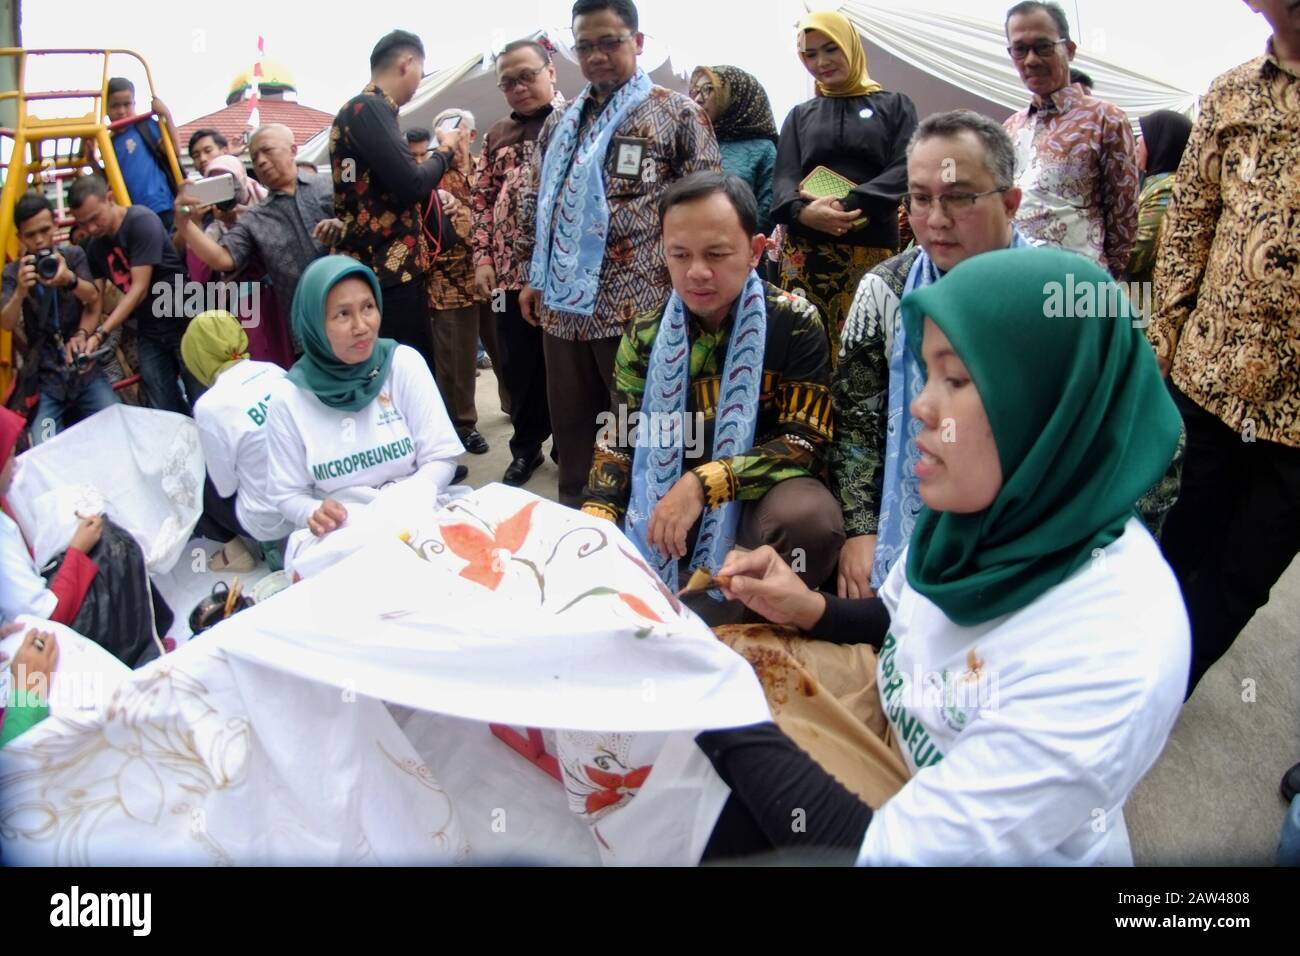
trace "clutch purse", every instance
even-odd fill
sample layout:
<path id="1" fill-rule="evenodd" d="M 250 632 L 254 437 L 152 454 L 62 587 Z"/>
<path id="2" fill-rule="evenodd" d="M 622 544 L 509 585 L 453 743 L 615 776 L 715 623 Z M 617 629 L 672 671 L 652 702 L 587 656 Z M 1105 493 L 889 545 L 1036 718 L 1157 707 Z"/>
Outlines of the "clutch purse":
<path id="1" fill-rule="evenodd" d="M 817 166 L 800 184 L 801 189 L 819 198 L 828 198 L 843 199 L 849 194 L 856 184 L 845 177 L 824 166 Z M 853 228 L 860 228 L 868 223 L 868 217 L 863 217 L 853 222 Z"/>

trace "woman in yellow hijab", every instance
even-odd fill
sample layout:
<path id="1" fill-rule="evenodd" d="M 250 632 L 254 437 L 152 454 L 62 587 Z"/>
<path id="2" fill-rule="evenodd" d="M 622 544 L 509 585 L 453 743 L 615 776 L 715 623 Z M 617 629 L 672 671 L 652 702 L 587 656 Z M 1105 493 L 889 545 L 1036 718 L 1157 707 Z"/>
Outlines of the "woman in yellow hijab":
<path id="1" fill-rule="evenodd" d="M 800 290 L 820 311 L 830 336 L 833 361 L 839 356 L 840 332 L 864 273 L 898 252 L 897 206 L 906 189 L 906 146 L 917 124 L 916 107 L 905 94 L 886 90 L 870 76 L 866 54 L 855 26 L 839 12 L 816 12 L 803 17 L 797 32 L 797 55 L 816 83 L 816 97 L 793 108 L 782 129 L 774 174 L 772 219 L 787 228 L 778 282 L 787 291 Z"/>
<path id="2" fill-rule="evenodd" d="M 268 466 L 268 451 L 264 427 L 268 410 L 287 373 L 277 365 L 250 359 L 248 336 L 238 320 L 227 311 L 208 311 L 192 319 L 181 340 L 181 356 L 187 368 L 207 389 L 194 404 L 194 416 L 207 469 L 203 495 L 204 509 L 195 534 L 224 544 L 209 560 L 210 570 L 248 572 L 256 568 L 257 558 L 244 539 L 259 543 L 274 571 L 279 562 L 278 543 L 294 529 L 265 498 Z"/>

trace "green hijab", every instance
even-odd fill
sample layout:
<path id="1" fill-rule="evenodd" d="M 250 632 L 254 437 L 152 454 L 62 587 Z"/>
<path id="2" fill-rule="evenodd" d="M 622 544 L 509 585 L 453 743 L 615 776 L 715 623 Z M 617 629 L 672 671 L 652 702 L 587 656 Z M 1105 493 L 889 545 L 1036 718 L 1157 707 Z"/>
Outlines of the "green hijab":
<path id="1" fill-rule="evenodd" d="M 1106 271 L 1081 256 L 1051 247 L 1000 250 L 973 257 L 954 268 L 939 282 L 904 296 L 901 306 L 908 344 L 920 362 L 924 320 L 928 317 L 943 331 L 970 373 L 986 410 L 1000 459 L 1004 483 L 992 505 L 974 514 L 939 513 L 924 507 L 913 530 L 906 570 L 909 584 L 959 625 L 972 626 L 1019 610 L 1067 578 L 1121 534 L 1138 500 L 1169 467 L 1180 432 L 1180 416 L 1162 381 L 1152 350 L 1133 320 L 1137 313 Z M 1089 287 L 1095 296 L 1091 307 L 1078 296 Z"/>
<path id="2" fill-rule="evenodd" d="M 292 304 L 292 324 L 295 335 L 303 345 L 303 354 L 288 373 L 288 378 L 297 386 L 315 394 L 325 405 L 345 411 L 359 411 L 375 399 L 387 378 L 397 343 L 390 339 L 378 338 L 369 360 L 356 364 L 345 363 L 336 356 L 325 334 L 325 303 L 330 290 L 343 279 L 355 276 L 363 277 L 370 285 L 378 308 L 382 314 L 382 293 L 372 269 L 349 257 L 331 254 L 312 262 L 302 274 Z"/>

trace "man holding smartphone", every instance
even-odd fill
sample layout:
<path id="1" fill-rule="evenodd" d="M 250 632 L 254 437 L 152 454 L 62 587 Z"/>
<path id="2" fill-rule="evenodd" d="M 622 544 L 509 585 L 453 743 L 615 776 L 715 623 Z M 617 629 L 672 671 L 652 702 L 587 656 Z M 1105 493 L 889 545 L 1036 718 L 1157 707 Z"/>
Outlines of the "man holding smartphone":
<path id="1" fill-rule="evenodd" d="M 90 334 L 99 323 L 101 295 L 93 282 L 85 252 L 76 246 L 55 247 L 53 207 L 43 194 L 30 191 L 15 203 L 14 216 L 22 251 L 19 259 L 4 266 L 0 328 L 14 332 L 21 314 L 27 349 L 16 390 L 23 414 L 35 409 L 30 419 L 33 444 L 41 443 L 63 429 L 69 418 L 81 420 L 119 401 L 97 361 L 77 363 L 77 357 L 86 351 Z"/>
<path id="2" fill-rule="evenodd" d="M 362 92 L 344 104 L 334 120 L 330 135 L 335 215 L 346 229 L 337 251 L 365 263 L 376 273 L 383 293 L 381 335 L 417 349 L 425 359 L 432 374 L 435 368 L 433 338 L 426 284 L 431 252 L 423 221 L 423 207 L 453 161 L 456 146 L 469 135 L 465 129 L 436 129 L 439 146 L 425 163 L 417 163 L 411 155 L 397 121 L 398 109 L 413 98 L 423 75 L 425 55 L 421 40 L 409 31 L 395 30 L 378 41 L 371 54 L 371 81 Z"/>

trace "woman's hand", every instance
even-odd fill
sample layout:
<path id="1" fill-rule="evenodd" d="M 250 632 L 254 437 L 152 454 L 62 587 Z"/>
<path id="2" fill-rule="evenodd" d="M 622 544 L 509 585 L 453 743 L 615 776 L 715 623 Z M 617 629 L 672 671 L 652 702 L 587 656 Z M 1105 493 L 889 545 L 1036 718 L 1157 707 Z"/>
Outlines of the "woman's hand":
<path id="1" fill-rule="evenodd" d="M 42 698 L 48 699 L 51 676 L 58 659 L 57 641 L 52 633 L 30 629 L 10 664 L 10 670 L 13 676 L 13 687 Z"/>
<path id="2" fill-rule="evenodd" d="M 747 607 L 774 624 L 790 624 L 806 631 L 811 630 L 825 613 L 825 598 L 818 592 L 810 590 L 797 575 L 769 545 L 750 552 L 734 551 L 729 554 L 716 577 L 731 577 L 730 587 L 722 589 L 725 597 L 741 601 Z"/>
<path id="3" fill-rule="evenodd" d="M 69 549 L 75 549 L 87 555 L 100 541 L 103 528 L 103 520 L 101 516 L 81 517 L 81 523 L 74 534 L 69 544 Z"/>
<path id="4" fill-rule="evenodd" d="M 315 537 L 322 537 L 339 528 L 347 519 L 347 512 L 343 505 L 334 499 L 327 499 L 313 514 L 309 519 L 308 526 Z"/>
<path id="5" fill-rule="evenodd" d="M 861 212 L 845 212 L 839 200 L 829 197 L 819 198 L 806 191 L 801 191 L 801 198 L 807 202 L 799 214 L 799 221 L 805 226 L 838 237 L 847 233 L 857 219 L 861 218 Z"/>

